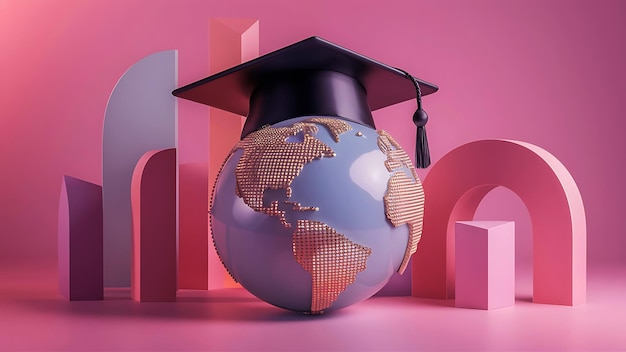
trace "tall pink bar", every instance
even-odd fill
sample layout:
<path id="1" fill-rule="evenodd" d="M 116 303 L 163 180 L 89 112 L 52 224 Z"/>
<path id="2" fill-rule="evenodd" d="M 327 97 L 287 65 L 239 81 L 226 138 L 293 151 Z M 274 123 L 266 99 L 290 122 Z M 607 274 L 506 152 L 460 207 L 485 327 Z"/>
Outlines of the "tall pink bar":
<path id="1" fill-rule="evenodd" d="M 176 173 L 176 149 L 166 149 L 164 150 L 147 152 L 139 160 L 133 174 L 131 187 L 132 225 L 131 296 L 135 301 L 175 301 L 177 286 L 177 238 Z"/>
<path id="2" fill-rule="evenodd" d="M 259 56 L 259 21 L 254 19 L 228 18 L 225 19 L 211 19 L 209 25 L 210 40 L 209 45 L 209 67 L 212 74 L 226 69 Z M 245 118 L 235 114 L 211 107 L 209 111 L 209 166 L 208 170 L 209 188 L 212 189 L 222 164 L 232 148 L 240 139 L 241 132 Z M 216 252 L 211 241 L 208 258 L 208 289 L 238 286 L 227 273 Z"/>
<path id="3" fill-rule="evenodd" d="M 455 225 L 455 237 L 456 245 L 455 254 L 456 266 L 455 289 L 455 307 L 485 309 L 494 309 L 513 305 L 515 301 L 515 231 L 514 222 L 506 221 L 457 221 Z"/>
<path id="4" fill-rule="evenodd" d="M 179 233 L 178 286 L 182 289 L 197 289 L 206 290 L 208 286 L 208 252 L 210 244 L 208 232 L 208 215 L 207 210 L 208 204 L 207 163 L 179 163 Z"/>
<path id="5" fill-rule="evenodd" d="M 69 300 L 103 300 L 103 225 L 102 192 L 101 186 L 68 176 L 63 177 L 59 206 L 58 229 L 58 265 L 59 291 L 63 297 Z"/>

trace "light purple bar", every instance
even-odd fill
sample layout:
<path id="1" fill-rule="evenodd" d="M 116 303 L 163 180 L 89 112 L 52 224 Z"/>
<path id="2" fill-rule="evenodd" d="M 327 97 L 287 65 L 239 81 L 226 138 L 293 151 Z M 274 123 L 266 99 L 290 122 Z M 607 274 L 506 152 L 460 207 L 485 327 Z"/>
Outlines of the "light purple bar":
<path id="1" fill-rule="evenodd" d="M 109 99 L 106 109 L 103 128 L 102 153 L 102 172 L 104 228 L 104 278 L 106 287 L 130 287 L 132 218 L 130 197 L 132 176 L 137 161 L 148 151 L 176 147 L 177 110 L 176 99 L 171 93 L 177 86 L 177 51 L 169 50 L 152 54 L 133 64 L 118 81 Z"/>
<path id="2" fill-rule="evenodd" d="M 68 176 L 64 176 L 62 184 L 59 207 L 58 234 L 59 291 L 63 297 L 69 300 L 103 300 L 103 229 L 102 190 L 101 186 Z"/>
<path id="3" fill-rule="evenodd" d="M 455 259 L 456 263 L 455 286 L 455 307 L 483 309 L 494 309 L 513 305 L 515 301 L 515 231 L 514 222 L 506 221 L 457 221 L 455 228 Z"/>

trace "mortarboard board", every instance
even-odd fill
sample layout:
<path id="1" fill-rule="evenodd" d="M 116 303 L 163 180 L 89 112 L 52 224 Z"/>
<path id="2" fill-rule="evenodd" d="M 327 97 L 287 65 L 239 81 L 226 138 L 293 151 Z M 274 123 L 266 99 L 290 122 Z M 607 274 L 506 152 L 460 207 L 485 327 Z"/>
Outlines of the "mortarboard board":
<path id="1" fill-rule="evenodd" d="M 430 161 L 424 127 L 428 117 L 421 108 L 421 95 L 428 95 L 439 90 L 436 85 L 414 78 L 405 71 L 389 66 L 317 37 L 311 37 L 172 91 L 175 96 L 208 105 L 247 117 L 242 133 L 241 138 L 263 126 L 300 116 L 335 116 L 363 124 L 376 129 L 370 112 L 411 99 L 418 99 L 418 110 L 413 118 L 418 128 L 417 150 L 421 148 L 428 161 L 418 151 L 417 167 L 427 167 Z"/>

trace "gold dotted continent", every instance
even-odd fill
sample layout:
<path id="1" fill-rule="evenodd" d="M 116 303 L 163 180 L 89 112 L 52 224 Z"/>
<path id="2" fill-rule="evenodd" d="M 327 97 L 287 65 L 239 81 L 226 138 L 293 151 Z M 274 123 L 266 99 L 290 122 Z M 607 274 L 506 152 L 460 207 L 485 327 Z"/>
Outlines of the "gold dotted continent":
<path id="1" fill-rule="evenodd" d="M 285 227 L 291 226 L 285 219 L 285 211 L 279 209 L 279 201 L 274 201 L 268 206 L 264 206 L 263 197 L 265 190 L 270 189 L 276 190 L 284 189 L 287 198 L 291 197 L 291 185 L 293 181 L 300 173 L 306 164 L 315 159 L 334 156 L 333 150 L 322 142 L 313 136 L 317 131 L 317 126 L 310 123 L 296 123 L 292 126 L 276 128 L 270 127 L 264 128 L 249 134 L 235 146 L 233 150 L 243 149 L 243 153 L 236 166 L 235 173 L 237 184 L 236 193 L 251 209 L 273 216 L 278 216 Z M 288 142 L 287 139 L 300 133 L 304 134 L 301 142 Z"/>
<path id="2" fill-rule="evenodd" d="M 422 234 L 424 203 L 424 194 L 422 186 L 417 174 L 409 157 L 401 147 L 386 131 L 380 130 L 379 132 L 378 145 L 381 151 L 386 154 L 387 158 L 385 164 L 389 172 L 394 172 L 388 181 L 387 191 L 383 198 L 385 207 L 385 212 L 387 217 L 395 227 L 402 225 L 407 224 L 409 229 L 409 238 L 403 259 L 398 271 L 401 275 L 406 268 L 411 257 L 415 253 Z M 403 168 L 410 170 L 413 178 L 408 177 Z"/>
<path id="3" fill-rule="evenodd" d="M 322 125 L 328 129 L 332 136 L 334 141 L 338 143 L 340 140 L 339 135 L 348 131 L 352 130 L 352 127 L 346 122 L 342 120 L 337 118 L 323 117 L 316 117 L 305 120 L 308 122 L 316 123 Z"/>
<path id="4" fill-rule="evenodd" d="M 293 235 L 293 252 L 296 260 L 312 277 L 312 291 L 311 314 L 320 314 L 333 303 L 346 288 L 356 280 L 356 275 L 366 269 L 366 262 L 372 251 L 371 249 L 353 242 L 324 223 L 312 220 L 298 220 L 296 230 Z"/>
<path id="5" fill-rule="evenodd" d="M 383 197 L 385 205 L 387 218 L 396 226 L 407 224 L 409 228 L 409 241 L 401 264 L 398 270 L 399 273 L 403 273 L 406 268 L 411 257 L 417 251 L 417 246 L 421 238 L 422 231 L 424 195 L 421 185 L 408 177 L 402 172 L 397 172 L 392 175 L 388 182 L 388 189 L 386 195 Z"/>
<path id="6" fill-rule="evenodd" d="M 302 206 L 301 203 L 297 202 L 296 202 L 285 201 L 284 203 L 292 206 L 292 210 L 295 211 L 299 211 L 303 212 L 306 211 L 319 211 L 319 207 L 306 206 Z"/>

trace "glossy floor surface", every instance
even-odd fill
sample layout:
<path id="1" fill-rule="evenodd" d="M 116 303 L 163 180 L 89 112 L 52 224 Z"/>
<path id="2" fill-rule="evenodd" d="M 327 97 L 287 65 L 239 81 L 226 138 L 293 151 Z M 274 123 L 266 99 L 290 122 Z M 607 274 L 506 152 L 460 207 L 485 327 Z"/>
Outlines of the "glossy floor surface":
<path id="1" fill-rule="evenodd" d="M 201 350 L 212 351 L 232 350 L 247 351 L 322 351 L 493 350 L 626 350 L 626 268 L 589 269 L 587 304 L 574 307 L 531 304 L 528 285 L 518 287 L 516 305 L 489 311 L 455 308 L 453 300 L 444 301 L 409 297 L 375 297 L 351 307 L 321 316 L 308 316 L 281 310 L 258 300 L 242 289 L 228 289 L 209 291 L 181 291 L 176 303 L 139 303 L 126 298 L 130 292 L 123 289 L 107 290 L 105 301 L 68 302 L 61 299 L 54 290 L 54 275 L 42 277 L 31 273 L 23 274 L 2 270 L 0 278 L 0 351 L 37 350 L 88 351 L 92 350 L 171 351 Z"/>

